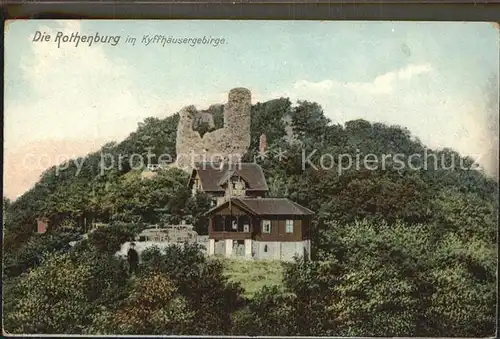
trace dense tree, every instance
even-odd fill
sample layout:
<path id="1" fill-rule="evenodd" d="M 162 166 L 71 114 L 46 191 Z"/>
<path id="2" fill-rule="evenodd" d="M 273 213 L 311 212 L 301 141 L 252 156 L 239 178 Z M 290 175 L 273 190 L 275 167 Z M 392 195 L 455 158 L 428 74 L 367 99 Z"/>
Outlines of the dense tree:
<path id="1" fill-rule="evenodd" d="M 327 317 L 321 324 L 328 324 L 328 318 L 336 321 L 317 333 L 329 335 L 329 329 L 340 335 L 369 336 L 429 336 L 434 335 L 453 336 L 491 335 L 494 327 L 495 263 L 494 254 L 495 250 L 486 240 L 461 240 L 457 235 L 449 234 L 436 243 L 426 225 L 410 226 L 400 222 L 392 224 L 364 221 L 346 225 L 332 224 L 322 239 L 330 239 L 321 254 L 323 264 L 309 264 L 308 270 L 293 265 L 286 275 L 287 286 L 293 291 L 308 286 L 316 286 Z M 308 295 L 303 292 L 294 292 L 298 295 Z"/>
<path id="2" fill-rule="evenodd" d="M 297 325 L 295 321 L 295 309 L 296 299 L 294 295 L 282 293 L 277 286 L 268 287 L 266 286 L 259 290 L 256 294 L 247 304 L 245 307 L 234 312 L 232 334 L 236 335 L 257 336 L 291 336 L 297 334 Z"/>
<path id="3" fill-rule="evenodd" d="M 184 209 L 185 213 L 190 216 L 189 222 L 193 224 L 197 233 L 201 235 L 205 235 L 208 234 L 208 220 L 205 214 L 212 207 L 212 200 L 205 193 L 199 193 L 194 196 L 188 199 Z"/>
<path id="4" fill-rule="evenodd" d="M 313 102 L 303 101 L 299 101 L 296 106 L 291 111 L 290 118 L 291 116 L 291 124 L 293 132 L 299 139 L 303 140 L 309 138 L 314 138 L 310 140 L 317 142 L 320 142 L 324 140 L 328 140 L 330 136 L 330 130 L 329 125 L 331 121 L 327 118 L 326 118 L 320 105 Z"/>
<path id="5" fill-rule="evenodd" d="M 353 336 L 491 336 L 495 326 L 496 232 L 498 205 L 498 182 L 478 169 L 474 159 L 463 157 L 452 149 L 429 150 L 405 128 L 358 119 L 341 125 L 330 122 L 316 102 L 300 101 L 293 108 L 289 99 L 281 98 L 252 105 L 251 146 L 245 160 L 252 161 L 257 156 L 260 136 L 265 133 L 268 144 L 268 157 L 256 158 L 263 168 L 272 197 L 286 197 L 315 211 L 313 222 L 313 260 L 300 260 L 286 265 L 282 287 L 265 287 L 249 299 L 243 298 L 241 287 L 224 277 L 222 263 L 205 257 L 197 245 L 173 246 L 164 251 L 153 249 L 144 252 L 138 276 L 133 278 L 128 275 L 123 261 L 113 256 L 122 243 L 133 238 L 146 224 L 186 220 L 194 224 L 198 233 L 206 234 L 204 213 L 210 206 L 210 200 L 204 195 L 192 196 L 187 188 L 188 174 L 176 169 L 162 170 L 147 180 L 140 176 L 145 165 L 158 163 L 162 154 L 174 160 L 178 113 L 164 119 L 147 118 L 124 141 L 107 143 L 99 151 L 46 170 L 34 187 L 13 202 L 4 198 L 4 299 L 5 328 L 12 333 L 162 334 Z M 97 221 L 111 223 L 109 227 L 96 230 L 71 249 L 67 244 Z M 50 229 L 45 235 L 34 234 L 36 217 L 50 217 Z M 212 113 L 216 129 L 223 125 L 223 105 L 213 105 L 206 112 Z M 198 126 L 200 134 L 210 130 L 206 126 Z M 378 160 L 366 164 L 367 156 Z"/>
<path id="6" fill-rule="evenodd" d="M 264 134 L 266 135 L 267 141 L 270 144 L 280 140 L 286 135 L 284 118 L 290 114 L 291 108 L 291 103 L 289 99 L 285 98 L 281 98 L 262 103 L 258 103 L 252 107 L 251 132 L 251 144 L 250 149 L 256 152 L 259 148 L 260 135 Z"/>
<path id="7" fill-rule="evenodd" d="M 39 265 L 44 255 L 48 253 L 63 252 L 69 249 L 69 242 L 78 239 L 77 234 L 65 233 L 56 233 L 50 232 L 43 234 L 37 234 L 33 236 L 18 249 L 12 253 L 5 256 L 4 263 L 4 274 L 9 277 L 19 276 L 24 272 Z"/>
<path id="8" fill-rule="evenodd" d="M 240 286 L 229 282 L 223 274 L 223 266 L 219 261 L 208 259 L 202 254 L 198 245 L 185 244 L 183 248 L 176 246 L 169 247 L 162 252 L 157 249 L 147 250 L 143 255 L 143 274 L 150 274 L 150 272 L 159 272 L 166 275 L 178 288 L 178 292 L 185 298 L 189 308 L 193 310 L 196 323 L 190 329 L 191 333 L 217 334 L 228 334 L 231 330 L 231 316 L 233 311 L 241 306 L 241 295 L 242 291 Z"/>
<path id="9" fill-rule="evenodd" d="M 7 315 L 12 328 L 6 328 L 6 332 L 20 334 L 27 333 L 45 333 L 50 334 L 61 333 L 80 333 L 89 321 L 89 317 L 95 310 L 89 302 L 85 292 L 88 284 L 92 279 L 90 266 L 73 262 L 67 254 L 54 254 L 45 258 L 44 263 L 27 274 L 25 278 L 21 280 L 18 288 L 24 291 L 23 295 L 17 302 L 13 312 Z"/>
<path id="10" fill-rule="evenodd" d="M 134 241 L 134 235 L 131 230 L 128 229 L 119 224 L 115 224 L 108 226 L 99 228 L 93 231 L 88 234 L 88 239 L 89 243 L 93 246 L 100 252 L 110 254 L 112 255 L 120 249 L 122 244 L 128 241 Z"/>
<path id="11" fill-rule="evenodd" d="M 184 334 L 189 333 L 189 329 L 194 322 L 193 313 L 189 310 L 187 305 L 185 299 L 176 292 L 176 287 L 166 276 L 159 273 L 154 273 L 140 278 L 134 282 L 134 288 L 132 292 L 114 312 L 105 311 L 98 314 L 88 332 L 88 333 L 125 334 L 160 335 Z"/>

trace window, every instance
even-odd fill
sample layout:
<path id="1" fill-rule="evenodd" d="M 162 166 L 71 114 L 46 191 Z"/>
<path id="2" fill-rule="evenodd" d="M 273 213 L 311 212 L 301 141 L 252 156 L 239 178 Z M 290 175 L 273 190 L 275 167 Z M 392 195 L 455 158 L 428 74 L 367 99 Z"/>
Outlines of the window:
<path id="1" fill-rule="evenodd" d="M 266 244 L 264 247 L 264 252 L 268 252 L 268 247 Z"/>
<path id="2" fill-rule="evenodd" d="M 241 232 L 249 232 L 250 218 L 246 215 L 242 215 L 238 217 L 238 231 Z"/>
<path id="3" fill-rule="evenodd" d="M 213 220 L 213 231 L 219 232 L 224 231 L 224 224 L 225 222 L 224 217 L 220 216 L 221 215 L 216 215 Z"/>
<path id="4" fill-rule="evenodd" d="M 269 220 L 263 220 L 262 224 L 263 226 L 263 232 L 266 233 L 271 233 L 271 221 Z"/>
<path id="5" fill-rule="evenodd" d="M 235 216 L 226 216 L 225 219 L 225 226 L 224 231 L 227 232 L 236 232 L 237 230 L 237 220 Z"/>
<path id="6" fill-rule="evenodd" d="M 293 229 L 294 221 L 292 220 L 286 220 L 286 233 L 293 233 Z"/>

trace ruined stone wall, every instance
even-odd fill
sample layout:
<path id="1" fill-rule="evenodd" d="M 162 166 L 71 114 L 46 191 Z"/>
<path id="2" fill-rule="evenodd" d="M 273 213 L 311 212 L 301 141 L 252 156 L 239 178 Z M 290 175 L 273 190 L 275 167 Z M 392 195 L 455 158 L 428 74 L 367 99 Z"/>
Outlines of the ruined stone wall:
<path id="1" fill-rule="evenodd" d="M 213 116 L 211 113 L 207 112 L 199 112 L 199 113 L 194 122 L 194 128 L 196 129 L 199 125 L 204 124 L 208 124 L 209 128 L 211 129 L 215 128 L 215 124 L 214 121 Z"/>
<path id="2" fill-rule="evenodd" d="M 177 154 L 176 165 L 182 169 L 190 170 L 195 162 L 223 160 L 222 158 L 230 159 L 233 161 L 237 161 L 247 152 L 250 145 L 251 101 L 251 93 L 248 89 L 242 88 L 233 88 L 228 95 L 228 101 L 224 108 L 224 124 L 223 128 L 208 132 L 201 137 L 199 133 L 193 130 L 193 124 L 197 122 L 200 118 L 200 114 L 194 106 L 187 106 L 180 111 L 180 118 L 177 131 L 176 150 Z M 207 117 L 203 117 L 204 122 L 208 120 Z M 214 124 L 211 120 L 210 124 Z"/>

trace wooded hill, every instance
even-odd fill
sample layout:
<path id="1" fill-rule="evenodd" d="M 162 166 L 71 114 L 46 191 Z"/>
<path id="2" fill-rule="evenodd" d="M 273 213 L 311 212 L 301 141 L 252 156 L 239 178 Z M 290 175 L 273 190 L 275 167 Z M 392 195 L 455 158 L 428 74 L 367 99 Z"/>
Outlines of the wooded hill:
<path id="1" fill-rule="evenodd" d="M 254 161 L 261 133 L 266 134 L 271 154 L 279 149 L 286 152 L 286 159 L 268 158 L 259 162 L 264 169 L 271 196 L 286 197 L 317 212 L 314 218 L 313 260 L 285 265 L 282 289 L 262 288 L 251 300 L 244 297 L 240 287 L 227 281 L 222 272 L 222 264 L 203 257 L 195 247 L 173 248 L 164 253 L 149 250 L 138 278 L 128 279 L 125 268 L 112 255 L 121 242 L 131 237 L 143 223 L 175 222 L 189 215 L 200 234 L 206 231 L 202 215 L 209 205 L 206 197 L 190 198 L 186 173 L 176 169 L 169 169 L 148 180 L 140 180 L 139 171 L 131 170 L 128 155 L 153 153 L 174 155 L 178 113 L 164 119 L 148 118 L 122 142 L 105 144 L 100 151 L 87 155 L 80 173 L 73 162 L 56 176 L 56 167 L 48 168 L 34 187 L 14 202 L 4 199 L 4 245 L 5 325 L 7 331 L 21 333 L 239 334 L 250 335 L 417 336 L 491 336 L 495 328 L 496 274 L 496 241 L 498 205 L 498 183 L 475 168 L 473 159 L 462 157 L 451 149 L 429 150 L 405 128 L 356 119 L 340 126 L 326 118 L 319 104 L 303 101 L 293 107 L 289 99 L 281 98 L 252 106 L 252 147 L 245 161 Z M 303 168 L 303 153 L 318 167 L 323 154 L 350 154 L 354 160 L 368 154 L 413 156 L 413 167 L 422 167 L 423 156 L 436 155 L 437 163 L 424 169 L 413 169 L 394 161 L 387 161 L 383 169 L 351 168 L 339 173 L 336 166 L 330 169 L 315 168 L 309 164 Z M 70 252 L 66 243 L 84 231 L 90 220 L 113 224 Z M 35 219 L 43 214 L 52 219 L 51 229 L 44 235 L 34 234 Z M 114 167 L 100 175 L 101 152 L 114 155 Z M 212 106 L 216 128 L 222 127 L 222 106 Z M 290 143 L 284 121 L 290 121 L 296 140 Z M 207 130 L 207 125 L 200 125 L 200 134 Z"/>

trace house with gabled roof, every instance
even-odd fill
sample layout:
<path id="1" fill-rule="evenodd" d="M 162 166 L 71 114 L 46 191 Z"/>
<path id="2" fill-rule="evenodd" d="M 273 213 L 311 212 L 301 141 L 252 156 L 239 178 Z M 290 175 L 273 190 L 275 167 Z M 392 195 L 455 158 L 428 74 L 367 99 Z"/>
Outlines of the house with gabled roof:
<path id="1" fill-rule="evenodd" d="M 248 259 L 269 259 L 286 261 L 293 260 L 294 256 L 310 258 L 311 248 L 311 220 L 314 212 L 286 198 L 253 198 L 239 197 L 229 199 L 207 211 L 206 215 L 209 220 L 209 235 L 208 254 Z"/>
<path id="2" fill-rule="evenodd" d="M 213 199 L 212 207 L 221 204 L 229 197 L 264 197 L 268 191 L 268 188 L 262 168 L 258 164 L 252 163 L 237 163 L 233 164 L 220 162 L 222 163 L 197 163 L 193 168 L 189 183 L 193 196 L 199 192 L 203 192 Z"/>
<path id="3" fill-rule="evenodd" d="M 232 165 L 225 163 L 216 164 L 200 163 L 193 169 L 189 184 L 193 194 L 203 192 L 209 195 L 213 200 L 212 208 L 205 214 L 208 220 L 208 242 L 207 251 L 208 255 L 247 259 L 269 259 L 287 261 L 292 260 L 295 256 L 310 258 L 311 248 L 311 223 L 314 212 L 307 208 L 285 198 L 266 198 L 268 188 L 262 168 L 258 164 L 252 163 L 241 163 Z"/>

